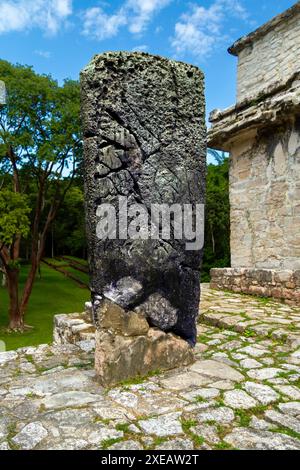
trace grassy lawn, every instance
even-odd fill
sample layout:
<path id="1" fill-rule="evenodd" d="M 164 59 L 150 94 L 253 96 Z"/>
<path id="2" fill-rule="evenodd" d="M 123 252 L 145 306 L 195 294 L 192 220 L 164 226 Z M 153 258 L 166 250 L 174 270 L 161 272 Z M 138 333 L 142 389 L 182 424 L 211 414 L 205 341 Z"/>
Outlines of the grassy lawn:
<path id="1" fill-rule="evenodd" d="M 52 342 L 53 324 L 53 315 L 60 313 L 70 313 L 83 311 L 85 301 L 89 300 L 89 293 L 88 289 L 80 288 L 76 283 L 60 273 L 43 264 L 41 265 L 42 278 L 36 280 L 26 316 L 25 323 L 35 328 L 22 334 L 16 333 L 6 333 L 5 330 L 8 320 L 8 298 L 6 289 L 0 287 L 0 339 L 6 343 L 6 350 L 16 349 L 20 347 Z M 29 267 L 22 267 L 21 278 L 21 286 L 22 286 Z"/>
<path id="2" fill-rule="evenodd" d="M 88 274 L 86 274 L 70 266 L 64 268 L 66 272 L 70 273 L 71 274 L 79 280 L 83 282 L 84 283 L 89 285 L 89 278 Z"/>
<path id="3" fill-rule="evenodd" d="M 63 257 L 72 261 L 74 261 L 80 264 L 81 264 L 86 267 L 88 266 L 88 262 L 86 260 L 82 259 L 72 256 L 68 255 L 69 256 L 65 256 Z"/>

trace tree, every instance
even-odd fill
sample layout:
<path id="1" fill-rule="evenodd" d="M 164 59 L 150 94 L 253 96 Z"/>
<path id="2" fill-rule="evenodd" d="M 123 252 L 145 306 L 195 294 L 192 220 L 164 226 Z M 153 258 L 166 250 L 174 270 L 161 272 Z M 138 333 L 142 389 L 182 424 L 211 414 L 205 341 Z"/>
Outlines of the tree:
<path id="1" fill-rule="evenodd" d="M 30 221 L 31 265 L 19 304 L 10 305 L 10 328 L 23 330 L 25 313 L 32 290 L 37 271 L 44 249 L 47 235 L 62 203 L 75 177 L 78 164 L 81 159 L 80 106 L 79 83 L 67 79 L 61 87 L 49 76 L 37 75 L 31 67 L 11 64 L 5 61 L 0 61 L 0 79 L 5 81 L 8 94 L 7 106 L 0 111 L 0 174 L 6 173 L 4 187 L 10 189 L 11 193 L 22 195 L 30 193 Z M 25 234 L 17 230 L 12 240 L 10 250 L 13 255 L 6 264 L 19 259 L 22 238 Z M 18 276 L 16 275 L 13 282 L 18 283 Z M 0 252 L 3 258 L 4 246 Z M 0 236 L 0 246 L 2 241 Z"/>
<path id="2" fill-rule="evenodd" d="M 30 209 L 28 205 L 26 196 L 7 190 L 0 190 L 0 258 L 7 278 L 10 303 L 10 327 L 14 328 L 20 315 L 19 306 L 18 279 L 19 281 L 19 263 L 17 250 L 14 249 L 16 239 L 22 236 L 27 236 L 29 232 L 30 222 L 29 217 Z"/>
<path id="3" fill-rule="evenodd" d="M 86 257 L 86 240 L 85 231 L 84 208 L 84 203 L 83 184 L 81 179 L 76 178 L 76 180 L 66 196 L 65 200 L 58 213 L 51 236 L 49 234 L 47 247 L 50 254 L 70 254 L 74 256 L 78 256 L 84 258 Z"/>
<path id="4" fill-rule="evenodd" d="M 223 267 L 230 266 L 230 216 L 229 193 L 229 159 L 225 156 L 221 157 L 217 165 L 209 164 L 207 170 L 206 208 L 205 221 L 205 245 L 202 273 L 202 280 L 205 281 L 209 280 L 209 272 L 212 267 Z"/>

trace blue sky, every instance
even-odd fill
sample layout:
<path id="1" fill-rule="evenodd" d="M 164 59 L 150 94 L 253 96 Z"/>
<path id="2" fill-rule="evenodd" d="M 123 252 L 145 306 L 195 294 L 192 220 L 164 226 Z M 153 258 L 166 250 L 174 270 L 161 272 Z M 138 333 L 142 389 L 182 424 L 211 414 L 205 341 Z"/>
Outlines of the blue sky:
<path id="1" fill-rule="evenodd" d="M 206 84 L 207 110 L 228 107 L 235 102 L 236 74 L 236 58 L 229 55 L 227 49 L 236 39 L 250 32 L 271 18 L 294 4 L 296 0 L 114 0 L 108 1 L 83 0 L 0 0 L 0 58 L 16 63 L 32 65 L 37 72 L 50 74 L 61 82 L 65 78 L 77 79 L 81 68 L 86 65 L 94 54 L 109 50 L 140 50 L 191 63 L 198 66 L 206 73 Z"/>

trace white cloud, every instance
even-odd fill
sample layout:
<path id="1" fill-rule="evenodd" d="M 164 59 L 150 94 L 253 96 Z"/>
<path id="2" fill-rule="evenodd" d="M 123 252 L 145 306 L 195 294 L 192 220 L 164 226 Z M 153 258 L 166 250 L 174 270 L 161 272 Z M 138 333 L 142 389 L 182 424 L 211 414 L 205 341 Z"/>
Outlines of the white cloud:
<path id="1" fill-rule="evenodd" d="M 22 31 L 34 28 L 38 28 L 42 30 L 46 33 L 52 35 L 56 34 L 63 23 L 72 12 L 72 0 L 1 0 L 0 5 L 0 34 L 2 34 L 14 31 Z"/>
<path id="2" fill-rule="evenodd" d="M 235 17 L 245 21 L 248 17 L 247 12 L 238 0 L 216 0 L 207 8 L 195 4 L 191 6 L 189 12 L 182 15 L 180 19 L 175 26 L 175 34 L 171 41 L 177 57 L 183 56 L 187 53 L 192 54 L 200 59 L 202 59 L 210 55 L 219 44 L 226 39 L 226 35 L 224 31 L 224 27 L 228 18 Z"/>
<path id="3" fill-rule="evenodd" d="M 51 53 L 49 51 L 39 50 L 35 50 L 34 53 L 39 56 L 43 58 L 48 59 L 51 57 Z"/>
<path id="4" fill-rule="evenodd" d="M 148 50 L 148 46 L 146 45 L 140 45 L 135 47 L 131 50 L 134 52 L 146 52 Z"/>
<path id="5" fill-rule="evenodd" d="M 132 34 L 140 34 L 145 31 L 149 23 L 153 18 L 155 14 L 172 2 L 174 0 L 126 0 L 121 7 L 112 14 L 108 14 L 101 7 L 93 7 L 86 10 L 83 15 L 83 34 L 92 38 L 100 40 L 110 38 L 117 35 L 121 27 L 126 26 Z"/>
<path id="6" fill-rule="evenodd" d="M 90 36 L 96 39 L 101 40 L 112 37 L 117 35 L 120 27 L 127 24 L 127 17 L 124 10 L 120 9 L 116 14 L 112 15 L 108 15 L 99 7 L 94 7 L 85 11 L 84 16 L 83 35 Z"/>
<path id="7" fill-rule="evenodd" d="M 151 20 L 155 13 L 166 7 L 173 0 L 128 0 L 126 5 L 128 9 L 134 14 L 130 21 L 129 28 L 130 32 L 135 33 L 142 33 L 146 28 L 148 24 Z"/>

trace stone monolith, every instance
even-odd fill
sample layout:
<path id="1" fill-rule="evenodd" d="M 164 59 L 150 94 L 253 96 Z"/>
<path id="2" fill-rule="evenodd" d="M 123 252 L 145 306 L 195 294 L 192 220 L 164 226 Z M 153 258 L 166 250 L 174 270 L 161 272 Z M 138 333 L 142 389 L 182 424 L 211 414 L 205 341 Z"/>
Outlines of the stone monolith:
<path id="1" fill-rule="evenodd" d="M 92 298 L 96 323 L 105 299 L 120 306 L 125 311 L 135 312 L 144 316 L 151 327 L 176 334 L 194 346 L 196 339 L 196 320 L 199 310 L 201 245 L 192 250 L 187 249 L 187 238 L 183 229 L 183 239 L 174 239 L 175 216 L 171 215 L 170 237 L 145 238 L 142 233 L 149 227 L 149 237 L 154 224 L 158 231 L 161 226 L 161 219 L 153 216 L 153 205 L 164 205 L 169 208 L 176 203 L 183 210 L 185 204 L 193 207 L 204 202 L 205 182 L 205 158 L 206 150 L 205 105 L 203 91 L 203 73 L 194 66 L 142 53 L 115 52 L 97 55 L 81 73 L 85 174 L 86 221 L 89 253 Z M 99 238 L 104 216 L 100 209 L 103 204 L 109 204 L 115 208 L 116 231 L 107 223 L 107 239 Z M 130 231 L 137 215 L 136 203 L 144 207 L 149 220 L 142 219 L 139 236 L 132 236 Z"/>

